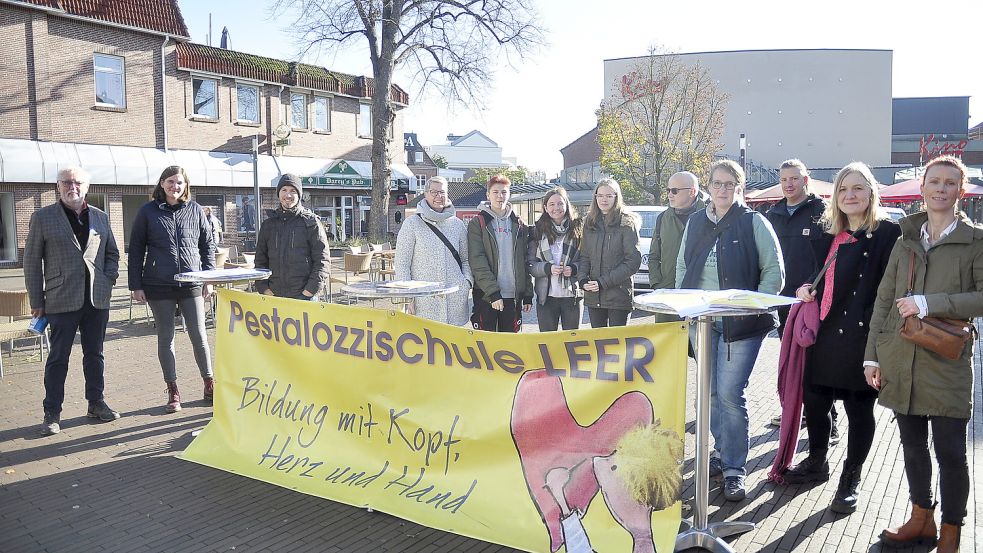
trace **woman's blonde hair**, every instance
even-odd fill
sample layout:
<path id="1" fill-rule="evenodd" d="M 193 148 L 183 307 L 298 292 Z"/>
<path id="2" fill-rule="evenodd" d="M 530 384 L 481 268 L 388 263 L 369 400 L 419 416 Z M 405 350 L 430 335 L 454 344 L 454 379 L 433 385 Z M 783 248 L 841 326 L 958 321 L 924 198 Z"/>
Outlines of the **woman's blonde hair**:
<path id="1" fill-rule="evenodd" d="M 881 209 L 878 190 L 879 186 L 869 167 L 864 162 L 852 162 L 840 170 L 836 176 L 833 185 L 832 197 L 825 210 L 820 222 L 826 232 L 834 236 L 849 228 L 848 216 L 839 209 L 838 200 L 841 192 L 840 187 L 848 176 L 855 173 L 860 175 L 865 182 L 871 194 L 869 204 L 864 215 L 864 221 L 860 228 L 866 228 L 871 232 L 877 229 L 878 221 L 886 217 Z"/>
<path id="2" fill-rule="evenodd" d="M 621 224 L 622 215 L 635 216 L 625 207 L 621 186 L 615 179 L 607 177 L 601 179 L 595 186 L 593 193 L 593 199 L 586 220 L 586 226 L 593 228 L 597 228 L 601 227 L 601 220 L 603 217 L 605 225 Z M 597 192 L 600 188 L 605 186 L 611 188 L 615 194 L 615 202 L 608 214 L 604 216 L 597 203 Z"/>

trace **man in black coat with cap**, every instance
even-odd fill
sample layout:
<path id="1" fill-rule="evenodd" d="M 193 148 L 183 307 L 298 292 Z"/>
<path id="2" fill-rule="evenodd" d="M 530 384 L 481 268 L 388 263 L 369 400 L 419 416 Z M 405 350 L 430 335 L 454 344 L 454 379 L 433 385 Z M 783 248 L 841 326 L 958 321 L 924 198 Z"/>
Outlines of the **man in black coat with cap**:
<path id="1" fill-rule="evenodd" d="M 280 207 L 268 212 L 268 217 L 261 226 L 257 241 L 255 267 L 272 270 L 269 280 L 257 280 L 257 290 L 264 294 L 303 300 L 315 299 L 329 275 L 330 265 L 330 253 L 325 232 L 316 215 L 301 205 L 302 188 L 301 179 L 295 174 L 284 174 L 280 179 L 276 189 Z"/>

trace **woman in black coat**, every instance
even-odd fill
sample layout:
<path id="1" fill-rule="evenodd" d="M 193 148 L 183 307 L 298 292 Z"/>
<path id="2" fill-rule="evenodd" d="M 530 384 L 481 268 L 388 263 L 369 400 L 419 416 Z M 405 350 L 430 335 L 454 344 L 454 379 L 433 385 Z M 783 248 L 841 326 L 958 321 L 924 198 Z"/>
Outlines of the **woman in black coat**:
<path id="1" fill-rule="evenodd" d="M 803 395 L 810 448 L 808 457 L 783 476 L 789 484 L 829 480 L 829 467 L 826 457 L 832 424 L 829 413 L 834 400 L 842 400 L 848 417 L 848 436 L 847 453 L 836 494 L 830 507 L 834 512 L 851 513 L 856 510 L 862 466 L 871 448 L 875 426 L 873 410 L 877 395 L 866 383 L 863 370 L 864 354 L 877 288 L 883 275 L 892 249 L 901 232 L 897 224 L 882 218 L 875 179 L 866 165 L 857 161 L 843 168 L 835 178 L 833 195 L 822 220 L 826 233 L 814 243 L 818 260 L 826 261 L 835 256 L 814 292 L 809 292 L 810 283 L 804 283 L 795 294 L 803 301 L 820 301 L 820 325 L 816 342 L 808 351 L 803 382 Z"/>
<path id="2" fill-rule="evenodd" d="M 180 306 L 204 388 L 203 396 L 206 401 L 212 400 L 214 385 L 209 348 L 205 331 L 204 301 L 211 295 L 211 284 L 177 283 L 173 278 L 178 273 L 214 269 L 214 246 L 212 230 L 201 206 L 190 199 L 190 181 L 183 167 L 171 166 L 163 171 L 152 195 L 152 199 L 141 207 L 134 220 L 130 235 L 128 258 L 128 278 L 133 300 L 142 303 L 147 302 L 153 312 L 157 328 L 158 356 L 167 388 L 168 399 L 164 410 L 170 414 L 181 409 L 174 350 L 175 310 Z"/>

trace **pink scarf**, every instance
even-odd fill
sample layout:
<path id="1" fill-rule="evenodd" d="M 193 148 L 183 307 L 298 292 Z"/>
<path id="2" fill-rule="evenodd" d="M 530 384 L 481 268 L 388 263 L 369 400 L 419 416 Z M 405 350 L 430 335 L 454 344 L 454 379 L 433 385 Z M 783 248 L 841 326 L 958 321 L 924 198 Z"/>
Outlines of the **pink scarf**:
<path id="1" fill-rule="evenodd" d="M 819 301 L 796 303 L 791 308 L 782 340 L 780 354 L 778 384 L 778 395 L 782 408 L 779 443 L 773 465 L 768 475 L 769 480 L 780 484 L 784 482 L 782 474 L 788 469 L 795 454 L 802 412 L 803 394 L 802 382 L 806 358 L 807 348 L 815 343 L 820 323 L 819 312 Z"/>

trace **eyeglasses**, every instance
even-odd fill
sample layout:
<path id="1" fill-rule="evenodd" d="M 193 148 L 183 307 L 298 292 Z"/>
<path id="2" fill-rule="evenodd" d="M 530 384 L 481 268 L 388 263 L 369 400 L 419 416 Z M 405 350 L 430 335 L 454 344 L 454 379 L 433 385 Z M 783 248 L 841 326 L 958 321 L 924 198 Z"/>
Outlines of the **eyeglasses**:
<path id="1" fill-rule="evenodd" d="M 64 186 L 75 186 L 80 187 L 84 184 L 86 184 L 82 181 L 74 180 L 59 180 L 58 183 Z"/>
<path id="2" fill-rule="evenodd" d="M 711 188 L 717 190 L 723 188 L 727 190 L 733 190 L 737 185 L 737 183 L 733 181 L 728 181 L 724 182 L 720 181 L 713 181 L 709 184 Z"/>
<path id="3" fill-rule="evenodd" d="M 669 194 L 673 194 L 674 195 L 679 193 L 683 191 L 690 191 L 694 189 L 692 188 L 668 188 L 667 190 Z"/>
<path id="4" fill-rule="evenodd" d="M 595 197 L 600 198 L 598 199 L 612 200 L 616 198 L 616 195 L 612 194 L 595 194 Z"/>
<path id="5" fill-rule="evenodd" d="M 430 190 L 429 193 L 433 196 L 439 197 L 446 196 L 447 196 L 447 192 L 442 190 Z"/>

